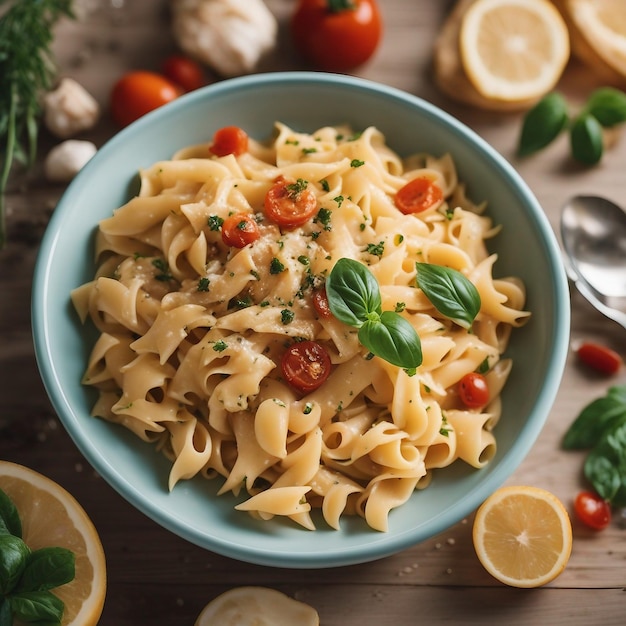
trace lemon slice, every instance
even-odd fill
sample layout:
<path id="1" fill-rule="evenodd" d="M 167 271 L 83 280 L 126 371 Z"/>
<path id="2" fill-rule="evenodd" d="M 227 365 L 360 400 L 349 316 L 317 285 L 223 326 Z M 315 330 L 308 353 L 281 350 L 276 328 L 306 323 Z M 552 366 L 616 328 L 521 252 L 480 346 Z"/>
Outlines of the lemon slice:
<path id="1" fill-rule="evenodd" d="M 22 538 L 31 550 L 47 547 L 62 547 L 71 550 L 75 556 L 75 577 L 71 582 L 50 590 L 65 603 L 62 626 L 91 626 L 97 624 L 103 609 L 106 591 L 106 568 L 104 551 L 96 529 L 84 510 L 71 494 L 55 482 L 37 472 L 15 463 L 0 461 L 0 488 L 11 498 L 19 514 L 22 526 Z"/>
<path id="2" fill-rule="evenodd" d="M 487 571 L 498 580 L 510 586 L 528 588 L 541 586 L 555 579 L 564 569 L 570 557 L 572 546 L 572 529 L 568 513 L 558 498 L 544 489 L 526 486 L 512 486 L 502 488 L 493 493 L 479 508 L 476 514 L 473 527 L 473 543 L 477 556 Z"/>
<path id="3" fill-rule="evenodd" d="M 218 596 L 207 604 L 195 622 L 196 626 L 319 626 L 319 617 L 316 611 L 311 606 L 293 599 L 279 591 L 267 587 L 244 586 L 232 589 Z"/>
<path id="4" fill-rule="evenodd" d="M 596 54 L 600 61 L 619 74 L 622 78 L 626 77 L 626 2 L 622 0 L 560 0 L 565 12 L 573 26 L 573 43 L 577 46 L 581 39 L 591 48 L 590 55 Z M 580 55 L 585 59 L 585 52 Z"/>
<path id="5" fill-rule="evenodd" d="M 459 45 L 463 67 L 469 79 L 479 93 L 488 98 L 504 101 L 527 100 L 543 96 L 555 86 L 568 62 L 570 53 L 569 36 L 565 20 L 549 0 L 476 0 L 466 11 L 461 25 Z"/>

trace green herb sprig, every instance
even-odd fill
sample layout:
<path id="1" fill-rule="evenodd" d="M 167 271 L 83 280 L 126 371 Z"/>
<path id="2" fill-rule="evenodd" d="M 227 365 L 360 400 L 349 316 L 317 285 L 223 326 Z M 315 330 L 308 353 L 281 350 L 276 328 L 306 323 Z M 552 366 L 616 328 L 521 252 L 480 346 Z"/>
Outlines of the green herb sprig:
<path id="1" fill-rule="evenodd" d="M 16 507 L 8 495 L 0 488 L 0 626 L 12 626 L 14 618 L 29 623 L 44 623 L 51 626 L 56 624 L 60 625 L 64 610 L 64 603 L 49 590 L 74 580 L 75 575 L 75 554 L 66 548 L 54 547 L 47 547 L 31 551 L 22 538 L 22 526 Z"/>
<path id="2" fill-rule="evenodd" d="M 359 341 L 373 354 L 413 374 L 422 362 L 421 339 L 411 324 L 396 311 L 382 311 L 382 301 L 378 282 L 366 266 L 352 259 L 342 258 L 337 261 L 326 281 L 326 289 L 330 310 L 337 319 L 357 329 Z M 480 307 L 480 297 L 474 285 L 459 272 L 446 267 L 418 262 L 417 286 L 421 288 L 437 310 L 465 328 L 469 328 Z"/>
<path id="3" fill-rule="evenodd" d="M 626 507 L 626 385 L 610 387 L 605 396 L 597 399 L 586 405 L 571 425 L 565 435 L 562 444 L 565 449 L 576 450 L 589 450 L 584 463 L 583 472 L 598 494 L 613 505 L 619 507 Z"/>
<path id="4" fill-rule="evenodd" d="M 526 113 L 522 126 L 518 146 L 518 156 L 527 156 L 537 152 L 552 143 L 564 130 L 568 129 L 571 154 L 575 160 L 586 165 L 595 165 L 601 160 L 604 150 L 603 129 L 614 127 L 626 121 L 626 93 L 612 87 L 603 87 L 592 92 L 582 109 L 574 117 L 570 114 L 568 104 L 564 97 L 558 92 L 548 94 Z"/>
<path id="5" fill-rule="evenodd" d="M 15 2 L 0 0 L 0 14 L 4 5 L 10 5 L 0 18 L 0 146 L 0 244 L 0 249 L 4 246 L 6 238 L 4 197 L 9 175 L 14 161 L 29 165 L 35 161 L 38 133 L 38 123 L 41 112 L 41 95 L 51 87 L 56 73 L 50 48 L 53 38 L 52 27 L 62 15 L 73 17 L 71 0 L 20 0 Z"/>

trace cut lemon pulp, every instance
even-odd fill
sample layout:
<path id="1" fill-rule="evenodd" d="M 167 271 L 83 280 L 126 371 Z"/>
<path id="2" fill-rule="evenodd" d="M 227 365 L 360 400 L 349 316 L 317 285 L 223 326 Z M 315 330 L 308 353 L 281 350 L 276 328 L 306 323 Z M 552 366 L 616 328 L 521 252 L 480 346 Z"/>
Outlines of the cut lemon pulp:
<path id="1" fill-rule="evenodd" d="M 510 586 L 527 588 L 541 586 L 553 580 L 563 571 L 570 557 L 572 545 L 572 530 L 568 513 L 558 498 L 544 489 L 526 486 L 512 486 L 502 488 L 493 493 L 479 508 L 476 514 L 473 527 L 473 541 L 476 554 L 487 571 L 498 580 Z"/>
<path id="2" fill-rule="evenodd" d="M 560 0 L 567 15 L 571 20 L 574 41 L 578 44 L 580 38 L 591 48 L 590 53 L 595 53 L 601 62 L 617 72 L 623 77 L 626 77 L 626 2 L 622 0 L 564 0 Z M 581 55 L 585 61 L 585 54 L 583 50 Z"/>
<path id="3" fill-rule="evenodd" d="M 569 58 L 570 50 L 567 26 L 558 10 L 547 0 L 476 0 L 466 11 L 460 28 L 460 48 L 463 67 L 469 79 L 479 93 L 488 98 L 504 101 L 526 100 L 543 96 L 554 87 L 561 75 Z"/>
<path id="4" fill-rule="evenodd" d="M 97 624 L 103 609 L 106 590 L 106 573 L 105 556 L 100 539 L 94 526 L 84 510 L 71 494 L 55 482 L 37 472 L 15 463 L 0 461 L 0 487 L 9 497 L 17 508 L 22 526 L 22 538 L 31 550 L 47 547 L 62 547 L 71 550 L 75 556 L 75 577 L 71 582 L 50 590 L 65 603 L 65 607 L 62 626 L 89 626 Z"/>
<path id="5" fill-rule="evenodd" d="M 244 586 L 234 588 L 218 596 L 208 603 L 195 622 L 196 626 L 319 626 L 319 617 L 317 613 L 311 606 L 293 599 L 279 591 L 270 588 L 251 586 Z"/>

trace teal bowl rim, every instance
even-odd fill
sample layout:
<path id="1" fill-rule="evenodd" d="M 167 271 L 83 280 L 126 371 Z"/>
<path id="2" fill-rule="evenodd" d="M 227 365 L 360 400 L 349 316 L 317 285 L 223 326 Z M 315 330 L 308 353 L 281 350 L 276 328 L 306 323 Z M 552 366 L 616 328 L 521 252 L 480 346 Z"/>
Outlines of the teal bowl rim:
<path id="1" fill-rule="evenodd" d="M 70 184 L 52 216 L 42 241 L 35 267 L 31 305 L 32 327 L 36 359 L 44 385 L 53 407 L 78 449 L 111 486 L 134 506 L 166 529 L 205 549 L 246 562 L 277 567 L 306 568 L 334 567 L 372 561 L 398 552 L 438 534 L 472 513 L 487 496 L 504 483 L 530 451 L 542 429 L 556 397 L 568 353 L 570 320 L 569 291 L 557 241 L 549 222 L 537 200 L 523 179 L 504 157 L 470 128 L 449 114 L 419 97 L 398 89 L 361 78 L 317 72 L 274 72 L 227 79 L 191 93 L 145 116 L 110 139 Z M 365 545 L 337 549 L 331 554 L 313 551 L 281 553 L 258 546 L 242 545 L 191 529 L 175 513 L 162 511 L 116 471 L 89 441 L 85 441 L 75 427 L 72 406 L 63 388 L 63 382 L 49 348 L 53 333 L 47 313 L 48 302 L 56 296 L 49 292 L 50 267 L 47 262 L 59 243 L 59 234 L 63 219 L 63 208 L 86 182 L 101 158 L 119 149 L 134 133 L 185 106 L 222 93 L 255 88 L 262 89 L 274 84 L 289 85 L 338 85 L 341 89 L 374 93 L 410 107 L 417 107 L 427 116 L 448 127 L 458 140 L 473 147 L 490 161 L 495 170 L 510 181 L 521 202 L 528 207 L 530 217 L 541 235 L 554 277 L 553 290 L 555 312 L 551 329 L 553 344 L 546 368 L 548 374 L 521 433 L 522 437 L 499 463 L 500 471 L 486 476 L 475 489 L 460 499 L 455 509 L 433 518 L 427 530 L 413 528 L 391 535 L 372 532 L 371 540 Z"/>

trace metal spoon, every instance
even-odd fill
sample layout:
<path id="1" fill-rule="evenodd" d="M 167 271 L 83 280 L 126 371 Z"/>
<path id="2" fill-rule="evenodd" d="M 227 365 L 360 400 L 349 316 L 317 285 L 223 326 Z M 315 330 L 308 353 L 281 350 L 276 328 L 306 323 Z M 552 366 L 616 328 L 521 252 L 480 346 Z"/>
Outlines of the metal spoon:
<path id="1" fill-rule="evenodd" d="M 626 328 L 626 214 L 619 206 L 604 198 L 592 196 L 575 196 L 563 206 L 560 225 L 562 242 L 567 256 L 566 267 L 568 275 L 579 291 L 592 305 L 606 316 Z"/>

